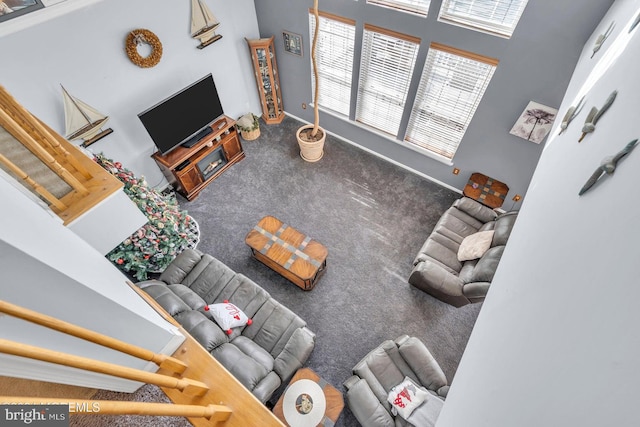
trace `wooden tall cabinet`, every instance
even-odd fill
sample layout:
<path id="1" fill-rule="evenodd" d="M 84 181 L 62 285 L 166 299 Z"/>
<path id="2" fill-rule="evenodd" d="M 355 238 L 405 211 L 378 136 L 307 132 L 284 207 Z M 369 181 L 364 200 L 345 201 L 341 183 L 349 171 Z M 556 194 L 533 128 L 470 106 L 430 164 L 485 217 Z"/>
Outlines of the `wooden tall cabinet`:
<path id="1" fill-rule="evenodd" d="M 257 39 L 246 39 L 250 49 L 259 94 L 262 106 L 263 114 L 263 120 L 268 124 L 276 124 L 281 122 L 284 118 L 284 112 L 274 46 L 274 36 L 269 38 Z"/>

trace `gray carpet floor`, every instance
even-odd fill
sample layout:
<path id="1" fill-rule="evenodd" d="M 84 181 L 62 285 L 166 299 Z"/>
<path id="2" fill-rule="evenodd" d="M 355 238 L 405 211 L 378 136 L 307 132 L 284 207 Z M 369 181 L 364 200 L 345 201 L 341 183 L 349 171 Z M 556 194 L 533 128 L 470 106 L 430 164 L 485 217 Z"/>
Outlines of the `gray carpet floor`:
<path id="1" fill-rule="evenodd" d="M 403 334 L 417 336 L 425 342 L 451 382 L 453 378 L 481 306 L 477 304 L 454 308 L 409 285 L 407 281 L 414 257 L 442 214 L 460 195 L 330 136 L 326 140 L 324 157 L 318 163 L 307 163 L 300 158 L 294 132 L 302 123 L 288 117 L 279 125 L 262 126 L 260 139 L 243 142 L 246 158 L 226 171 L 191 202 L 179 196 L 180 205 L 200 224 L 201 239 L 197 249 L 211 254 L 265 288 L 273 297 L 302 317 L 317 335 L 316 346 L 306 364 L 339 390 L 345 392 L 342 384 L 351 374 L 351 368 L 369 351 L 386 339 L 393 339 Z M 313 290 L 303 291 L 251 257 L 244 240 L 246 233 L 265 215 L 275 216 L 325 245 L 329 252 L 327 270 Z M 356 419 L 346 406 L 336 426 L 358 426 Z M 169 421 L 154 420 L 154 426 L 184 425 L 176 419 Z M 138 422 L 130 417 L 125 425 L 149 425 L 140 416 Z"/>

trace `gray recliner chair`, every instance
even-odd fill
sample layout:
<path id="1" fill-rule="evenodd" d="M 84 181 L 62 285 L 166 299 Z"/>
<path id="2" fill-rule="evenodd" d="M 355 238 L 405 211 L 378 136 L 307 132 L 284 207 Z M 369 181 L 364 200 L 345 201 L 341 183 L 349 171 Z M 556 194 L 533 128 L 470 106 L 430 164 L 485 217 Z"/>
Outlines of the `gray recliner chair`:
<path id="1" fill-rule="evenodd" d="M 480 302 L 485 299 L 517 217 L 517 210 L 501 214 L 467 197 L 456 200 L 441 217 L 414 259 L 413 268 L 408 280 L 411 285 L 449 304 L 458 307 L 471 303 Z M 477 232 L 494 230 L 493 238 L 488 250 L 478 259 L 460 261 L 457 254 L 461 244 L 465 238 Z"/>
<path id="2" fill-rule="evenodd" d="M 427 427 L 434 426 L 449 389 L 444 373 L 423 342 L 417 338 L 404 335 L 394 340 L 387 340 L 364 357 L 353 369 L 354 375 L 343 383 L 347 390 L 346 397 L 348 406 L 363 427 L 389 427 L 412 426 Z M 402 382 L 407 376 L 418 386 L 429 393 L 429 397 L 415 410 L 410 418 L 413 424 L 398 415 L 394 415 L 391 404 L 386 400 L 390 390 Z"/>

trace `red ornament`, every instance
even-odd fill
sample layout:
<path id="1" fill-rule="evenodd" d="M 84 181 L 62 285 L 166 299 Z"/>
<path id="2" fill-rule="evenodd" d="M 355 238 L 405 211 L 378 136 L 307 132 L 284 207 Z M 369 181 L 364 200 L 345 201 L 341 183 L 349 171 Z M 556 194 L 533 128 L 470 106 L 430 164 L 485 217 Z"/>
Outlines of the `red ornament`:
<path id="1" fill-rule="evenodd" d="M 252 323 L 252 319 L 248 319 L 247 324 L 247 325 L 251 325 Z"/>
<path id="2" fill-rule="evenodd" d="M 124 260 L 121 258 L 120 258 L 115 262 L 120 265 L 124 263 Z"/>
<path id="3" fill-rule="evenodd" d="M 229 329 L 225 331 L 227 335 L 231 335 L 232 334 L 232 330 L 230 329 Z"/>

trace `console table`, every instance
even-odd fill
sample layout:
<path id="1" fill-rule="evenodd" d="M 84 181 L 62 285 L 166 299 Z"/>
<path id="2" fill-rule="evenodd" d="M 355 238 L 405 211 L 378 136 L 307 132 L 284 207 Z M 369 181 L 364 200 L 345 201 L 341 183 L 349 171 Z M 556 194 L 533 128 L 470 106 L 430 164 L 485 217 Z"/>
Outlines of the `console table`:
<path id="1" fill-rule="evenodd" d="M 165 156 L 156 151 L 152 156 L 169 182 L 173 185 L 179 193 L 189 200 L 195 199 L 204 188 L 232 165 L 243 159 L 245 155 L 235 125 L 235 121 L 226 115 L 210 125 L 213 132 L 203 138 L 190 148 L 179 146 Z"/>

